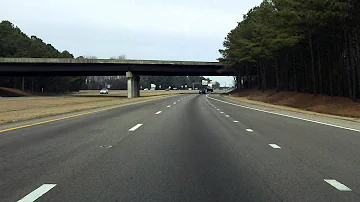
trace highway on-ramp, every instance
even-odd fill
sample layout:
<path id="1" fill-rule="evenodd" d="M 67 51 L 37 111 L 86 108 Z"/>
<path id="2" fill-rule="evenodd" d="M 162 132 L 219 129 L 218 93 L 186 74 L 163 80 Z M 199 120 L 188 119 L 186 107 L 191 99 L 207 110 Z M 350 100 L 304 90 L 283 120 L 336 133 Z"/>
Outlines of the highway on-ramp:
<path id="1" fill-rule="evenodd" d="M 218 95 L 179 95 L 156 100 L 122 107 L 17 129 L 0 132 L 0 201 L 166 201 L 360 201 L 360 141 L 359 124 L 341 121 L 337 124 L 302 117 L 292 114 L 274 112 L 269 109 L 249 107 L 226 99 Z"/>

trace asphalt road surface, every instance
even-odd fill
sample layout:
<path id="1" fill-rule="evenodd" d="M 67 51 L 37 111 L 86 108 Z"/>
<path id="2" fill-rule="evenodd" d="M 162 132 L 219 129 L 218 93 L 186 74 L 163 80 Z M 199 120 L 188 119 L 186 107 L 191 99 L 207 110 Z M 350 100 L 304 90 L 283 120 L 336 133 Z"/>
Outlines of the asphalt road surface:
<path id="1" fill-rule="evenodd" d="M 320 201 L 360 201 L 360 132 L 355 129 L 278 114 L 230 103 L 218 95 L 180 95 L 154 101 L 132 105 L 100 112 L 8 131 L 0 133 L 0 201 L 153 201 Z"/>

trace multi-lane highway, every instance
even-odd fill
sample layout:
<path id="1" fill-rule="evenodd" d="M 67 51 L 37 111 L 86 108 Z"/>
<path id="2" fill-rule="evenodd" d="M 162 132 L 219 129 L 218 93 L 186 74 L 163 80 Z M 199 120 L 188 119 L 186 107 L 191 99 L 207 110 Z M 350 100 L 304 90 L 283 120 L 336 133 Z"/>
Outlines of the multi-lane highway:
<path id="1" fill-rule="evenodd" d="M 360 201 L 360 124 L 341 120 L 312 116 L 237 103 L 215 95 L 180 95 L 157 100 L 103 111 L 21 128 L 0 131 L 0 201 L 108 201 Z"/>

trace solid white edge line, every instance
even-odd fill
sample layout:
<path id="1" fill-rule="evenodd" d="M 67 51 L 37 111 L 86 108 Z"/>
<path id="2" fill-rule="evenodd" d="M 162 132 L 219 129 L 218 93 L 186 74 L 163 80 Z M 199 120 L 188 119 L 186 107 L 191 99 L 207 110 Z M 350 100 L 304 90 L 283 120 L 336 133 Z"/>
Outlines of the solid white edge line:
<path id="1" fill-rule="evenodd" d="M 332 179 L 324 179 L 325 183 L 326 182 L 337 189 L 341 191 L 353 191 L 350 188 L 345 185 L 341 183 L 336 180 Z"/>
<path id="2" fill-rule="evenodd" d="M 133 127 L 128 130 L 130 131 L 134 131 L 143 125 L 144 124 L 138 124 Z"/>
<path id="3" fill-rule="evenodd" d="M 289 115 L 282 114 L 280 113 L 272 112 L 264 110 L 254 108 L 241 105 L 228 102 L 220 100 L 211 97 L 207 97 L 214 100 L 220 102 L 236 106 L 244 108 L 249 109 L 266 113 L 282 116 L 286 117 L 300 120 L 310 122 L 324 125 L 334 127 L 343 129 L 358 132 L 360 132 L 360 130 L 346 127 L 341 126 L 327 123 L 322 122 L 308 119 L 297 117 Z"/>
<path id="4" fill-rule="evenodd" d="M 49 191 L 57 185 L 55 184 L 43 184 L 43 185 L 39 187 L 21 199 L 17 201 L 19 202 L 32 202 L 36 200 Z"/>
<path id="5" fill-rule="evenodd" d="M 155 113 L 157 115 L 163 112 L 161 111 L 159 111 Z"/>
<path id="6" fill-rule="evenodd" d="M 280 149 L 281 147 L 276 144 L 270 144 L 268 145 L 275 149 Z"/>
<path id="7" fill-rule="evenodd" d="M 250 132 L 254 132 L 253 131 L 252 129 L 246 129 L 246 131 Z"/>

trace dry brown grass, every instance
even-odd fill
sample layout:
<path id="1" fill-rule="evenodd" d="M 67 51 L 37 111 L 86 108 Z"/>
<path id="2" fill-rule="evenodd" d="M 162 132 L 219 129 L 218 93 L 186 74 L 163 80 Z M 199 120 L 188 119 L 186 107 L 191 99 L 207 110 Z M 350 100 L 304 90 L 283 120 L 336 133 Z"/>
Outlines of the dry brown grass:
<path id="1" fill-rule="evenodd" d="M 168 96 L 166 95 L 158 95 L 154 96 L 141 97 L 132 99 L 128 99 L 124 97 L 72 97 L 48 98 L 38 99 L 8 100 L 0 100 L 0 111 L 1 115 L 0 120 L 0 125 L 3 124 L 21 121 L 50 116 L 85 110 L 93 109 L 103 107 L 118 105 L 122 105 L 155 99 Z"/>
<path id="2" fill-rule="evenodd" d="M 349 120 L 354 120 L 358 121 L 360 117 L 360 106 L 359 102 L 355 102 L 347 98 L 341 97 L 332 97 L 325 95 L 318 95 L 316 96 L 309 94 L 294 92 L 263 92 L 256 90 L 250 90 L 239 93 L 235 93 L 231 96 L 226 97 L 244 102 L 266 106 L 293 111 L 296 111 L 304 113 L 320 115 Z"/>
<path id="3" fill-rule="evenodd" d="M 43 97 L 36 99 L 30 99 L 0 100 L 0 125 L 3 124 L 44 117 L 92 109 L 103 107 L 118 105 L 122 105 L 155 99 L 178 94 L 191 93 L 197 93 L 197 91 L 141 91 L 141 97 L 131 99 L 127 99 L 127 91 L 110 91 L 110 94 L 106 95 L 99 95 L 99 90 L 90 90 L 88 91 L 80 91 L 78 96 L 71 96 L 52 98 Z"/>

